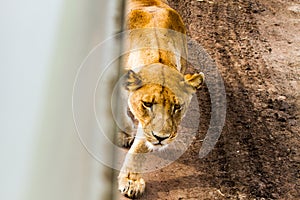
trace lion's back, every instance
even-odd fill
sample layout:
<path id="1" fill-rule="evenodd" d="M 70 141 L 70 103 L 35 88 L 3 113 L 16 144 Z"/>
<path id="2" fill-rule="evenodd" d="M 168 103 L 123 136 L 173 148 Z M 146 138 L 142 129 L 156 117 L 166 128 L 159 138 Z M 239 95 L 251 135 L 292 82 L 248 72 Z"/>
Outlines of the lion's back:
<path id="1" fill-rule="evenodd" d="M 184 72 L 186 68 L 186 61 L 185 61 L 187 50 L 185 33 L 186 33 L 185 26 L 179 14 L 164 1 L 156 0 L 129 0 L 126 15 L 126 29 L 130 30 L 125 46 L 125 50 L 129 53 L 125 57 L 125 69 L 131 69 L 135 67 L 139 67 L 155 63 L 161 63 L 178 70 Z"/>
<path id="2" fill-rule="evenodd" d="M 131 5 L 131 7 L 129 7 L 129 11 L 126 16 L 127 20 L 127 26 L 126 28 L 130 30 L 132 29 L 147 28 L 161 28 L 170 29 L 181 33 L 185 33 L 185 27 L 183 22 L 180 16 L 175 10 L 171 8 L 166 4 L 162 3 L 158 4 L 159 3 L 152 3 L 154 4 L 135 5 Z"/>

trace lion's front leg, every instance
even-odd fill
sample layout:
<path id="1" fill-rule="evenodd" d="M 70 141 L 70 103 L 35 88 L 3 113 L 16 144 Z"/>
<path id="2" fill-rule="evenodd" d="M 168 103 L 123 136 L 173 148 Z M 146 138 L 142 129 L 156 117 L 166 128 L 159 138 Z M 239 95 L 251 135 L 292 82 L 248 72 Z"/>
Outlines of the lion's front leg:
<path id="1" fill-rule="evenodd" d="M 120 98 L 118 102 L 119 104 L 118 108 L 120 109 L 116 110 L 117 121 L 119 129 L 116 139 L 117 144 L 121 147 L 129 148 L 132 145 L 137 131 L 133 120 L 128 114 L 128 92 L 124 88 L 120 88 Z"/>
<path id="2" fill-rule="evenodd" d="M 142 165 L 146 159 L 144 153 L 145 153 L 149 152 L 148 148 L 145 143 L 145 139 L 141 138 L 136 138 L 127 155 L 126 156 L 123 166 L 121 170 L 118 178 L 119 188 L 122 194 L 130 198 L 134 198 L 138 197 L 142 195 L 145 189 L 145 182 L 143 178 L 141 177 L 141 173 L 143 168 Z"/>
<path id="3" fill-rule="evenodd" d="M 134 173 L 128 172 L 126 173 L 120 173 L 119 178 L 119 189 L 123 195 L 124 195 L 130 198 L 136 198 L 140 196 L 144 193 L 145 189 L 145 182 L 143 178 L 142 179 L 139 173 Z"/>

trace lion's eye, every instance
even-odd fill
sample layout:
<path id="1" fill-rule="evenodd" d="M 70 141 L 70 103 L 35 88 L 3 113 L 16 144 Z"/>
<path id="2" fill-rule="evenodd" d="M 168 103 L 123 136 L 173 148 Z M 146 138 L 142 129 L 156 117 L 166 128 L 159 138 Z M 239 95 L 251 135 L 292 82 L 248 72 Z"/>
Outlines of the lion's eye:
<path id="1" fill-rule="evenodd" d="M 142 102 L 144 107 L 149 108 L 150 108 L 154 105 L 153 104 L 152 102 L 143 102 L 145 101 Z"/>
<path id="2" fill-rule="evenodd" d="M 182 108 L 182 106 L 178 104 L 175 104 L 174 107 L 174 112 L 180 111 Z"/>

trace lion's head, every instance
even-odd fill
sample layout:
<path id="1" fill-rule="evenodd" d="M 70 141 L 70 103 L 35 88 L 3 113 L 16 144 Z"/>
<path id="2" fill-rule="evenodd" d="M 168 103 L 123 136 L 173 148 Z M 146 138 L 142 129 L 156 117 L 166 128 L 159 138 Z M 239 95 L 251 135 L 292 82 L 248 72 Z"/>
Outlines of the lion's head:
<path id="1" fill-rule="evenodd" d="M 167 145 L 175 139 L 177 135 L 177 129 L 187 109 L 193 94 L 202 84 L 204 80 L 204 76 L 202 73 L 196 74 L 190 74 L 184 75 L 174 69 L 162 64 L 154 64 L 143 67 L 140 71 L 136 72 L 129 70 L 126 76 L 125 86 L 129 93 L 128 105 L 131 111 L 142 127 L 145 137 L 147 141 L 147 145 L 151 148 L 161 147 Z"/>

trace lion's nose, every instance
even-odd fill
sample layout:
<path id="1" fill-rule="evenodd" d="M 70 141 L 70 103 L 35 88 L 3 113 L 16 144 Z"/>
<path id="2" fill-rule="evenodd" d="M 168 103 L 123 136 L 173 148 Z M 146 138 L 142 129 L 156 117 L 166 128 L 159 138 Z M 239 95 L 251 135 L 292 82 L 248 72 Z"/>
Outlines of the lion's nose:
<path id="1" fill-rule="evenodd" d="M 160 143 L 164 140 L 170 138 L 168 136 L 166 137 L 157 136 L 152 130 L 152 134 L 159 142 Z"/>

